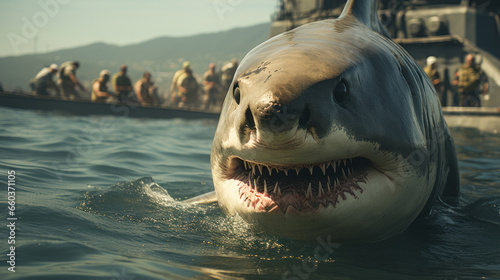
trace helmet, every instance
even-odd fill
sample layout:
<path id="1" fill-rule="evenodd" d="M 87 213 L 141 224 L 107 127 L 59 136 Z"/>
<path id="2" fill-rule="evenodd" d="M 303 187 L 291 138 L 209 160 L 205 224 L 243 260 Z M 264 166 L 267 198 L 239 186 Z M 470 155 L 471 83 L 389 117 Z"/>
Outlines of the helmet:
<path id="1" fill-rule="evenodd" d="M 427 65 L 429 66 L 435 64 L 437 61 L 436 57 L 432 56 L 429 56 L 427 59 Z"/>

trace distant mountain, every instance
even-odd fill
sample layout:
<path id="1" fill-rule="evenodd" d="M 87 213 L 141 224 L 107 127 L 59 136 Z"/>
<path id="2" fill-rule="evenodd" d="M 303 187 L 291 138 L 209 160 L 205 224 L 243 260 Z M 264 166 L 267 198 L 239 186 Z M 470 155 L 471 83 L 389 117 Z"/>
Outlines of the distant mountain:
<path id="1" fill-rule="evenodd" d="M 215 33 L 197 35 L 185 37 L 161 37 L 144 42 L 120 47 L 103 43 L 96 43 L 76 48 L 54 51 L 49 53 L 0 58 L 0 82 L 6 90 L 12 90 L 17 87 L 27 90 L 29 80 L 43 67 L 55 63 L 60 64 L 65 61 L 74 60 L 80 61 L 81 66 L 77 73 L 80 80 L 84 81 L 88 90 L 91 81 L 96 78 L 102 69 L 108 69 L 113 73 L 117 72 L 121 64 L 127 64 L 129 68 L 129 74 L 134 82 L 139 79 L 144 71 L 148 71 L 152 73 L 155 80 L 165 89 L 169 84 L 175 71 L 179 69 L 183 61 L 190 61 L 195 73 L 200 77 L 207 69 L 209 63 L 214 62 L 220 70 L 223 63 L 227 62 L 234 58 L 241 60 L 248 51 L 268 38 L 271 23 L 264 23 L 258 25 Z"/>

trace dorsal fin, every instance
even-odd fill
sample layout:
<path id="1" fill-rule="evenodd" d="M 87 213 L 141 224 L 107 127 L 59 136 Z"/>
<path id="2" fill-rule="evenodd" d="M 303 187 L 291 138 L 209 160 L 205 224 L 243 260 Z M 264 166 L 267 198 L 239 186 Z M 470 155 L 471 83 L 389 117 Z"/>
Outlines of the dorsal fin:
<path id="1" fill-rule="evenodd" d="M 350 15 L 369 28 L 377 32 L 386 37 L 390 38 L 389 34 L 383 25 L 380 20 L 377 12 L 378 0 L 348 0 L 342 13 L 339 18 L 342 18 Z"/>

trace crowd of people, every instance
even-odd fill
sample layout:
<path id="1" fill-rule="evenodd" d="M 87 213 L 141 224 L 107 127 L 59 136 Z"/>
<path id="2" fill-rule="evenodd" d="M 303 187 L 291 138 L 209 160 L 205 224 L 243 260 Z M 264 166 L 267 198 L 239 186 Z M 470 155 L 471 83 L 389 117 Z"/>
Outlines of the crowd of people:
<path id="1" fill-rule="evenodd" d="M 489 85 L 487 77 L 481 68 L 481 64 L 476 62 L 476 57 L 472 54 L 467 54 L 465 58 L 465 64 L 460 67 L 455 73 L 451 82 L 451 84 L 457 88 L 458 96 L 457 101 L 454 100 L 452 105 L 456 105 L 464 107 L 481 107 L 481 100 L 480 96 L 488 93 Z M 446 85 L 438 69 L 437 57 L 429 56 L 427 59 L 424 69 L 434 86 L 440 100 L 441 104 L 445 104 Z"/>
<path id="2" fill-rule="evenodd" d="M 206 109 L 217 108 L 221 106 L 225 94 L 231 83 L 238 66 L 238 61 L 234 58 L 233 61 L 223 66 L 220 72 L 216 71 L 215 63 L 210 63 L 200 83 L 196 78 L 189 62 L 184 62 L 181 69 L 175 72 L 170 88 L 170 95 L 167 99 L 171 105 L 176 105 L 182 107 L 190 107 L 201 106 Z M 163 103 L 158 94 L 158 86 L 152 79 L 151 72 L 144 72 L 142 77 L 134 85 L 127 74 L 127 65 L 121 65 L 119 72 L 111 76 L 110 70 L 102 70 L 98 78 L 91 83 L 91 101 L 103 103 L 114 101 L 139 103 L 143 105 L 159 105 Z M 79 61 L 68 61 L 60 65 L 53 64 L 41 70 L 30 83 L 33 90 L 37 95 L 49 95 L 49 89 L 53 89 L 57 96 L 67 100 L 81 99 L 77 89 L 85 91 L 84 87 L 77 77 L 77 71 L 80 66 Z M 456 87 L 458 95 L 452 105 L 456 105 L 468 107 L 481 107 L 480 95 L 488 92 L 489 85 L 487 78 L 473 54 L 468 54 L 465 58 L 465 63 L 456 71 L 450 84 Z M 430 56 L 424 69 L 434 86 L 442 104 L 446 104 L 446 85 L 438 69 L 438 62 L 436 57 Z M 112 89 L 108 86 L 111 81 Z"/>
<path id="3" fill-rule="evenodd" d="M 201 106 L 206 109 L 212 109 L 220 107 L 238 66 L 238 62 L 235 58 L 229 63 L 223 66 L 220 72 L 216 71 L 215 63 L 210 63 L 207 70 L 204 74 L 200 83 L 194 75 L 189 62 L 184 62 L 181 69 L 175 73 L 170 87 L 170 104 L 182 107 L 192 107 Z M 91 82 L 91 101 L 101 103 L 118 102 L 157 106 L 163 103 L 158 92 L 158 86 L 152 79 L 151 72 L 144 72 L 141 78 L 134 85 L 127 73 L 127 65 L 122 65 L 117 73 L 113 75 L 109 70 L 102 70 L 97 78 Z M 56 63 L 44 68 L 29 82 L 32 90 L 36 95 L 47 96 L 51 95 L 49 91 L 53 91 L 54 95 L 66 100 L 81 100 L 82 98 L 78 91 L 85 92 L 85 88 L 77 77 L 77 71 L 81 65 L 78 61 L 70 61 L 63 63 L 59 68 Z"/>

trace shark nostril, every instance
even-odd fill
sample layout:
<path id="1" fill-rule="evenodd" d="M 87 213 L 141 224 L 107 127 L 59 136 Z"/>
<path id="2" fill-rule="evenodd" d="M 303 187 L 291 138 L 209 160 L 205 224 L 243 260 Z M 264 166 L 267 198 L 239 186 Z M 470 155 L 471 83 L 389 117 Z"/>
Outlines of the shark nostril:
<path id="1" fill-rule="evenodd" d="M 248 128 L 252 130 L 255 129 L 255 123 L 253 115 L 251 110 L 250 107 L 248 107 L 245 113 L 245 123 L 248 127 Z"/>
<path id="2" fill-rule="evenodd" d="M 311 113 L 308 107 L 306 107 L 299 119 L 299 127 L 303 128 L 307 128 L 309 122 L 311 117 Z"/>

